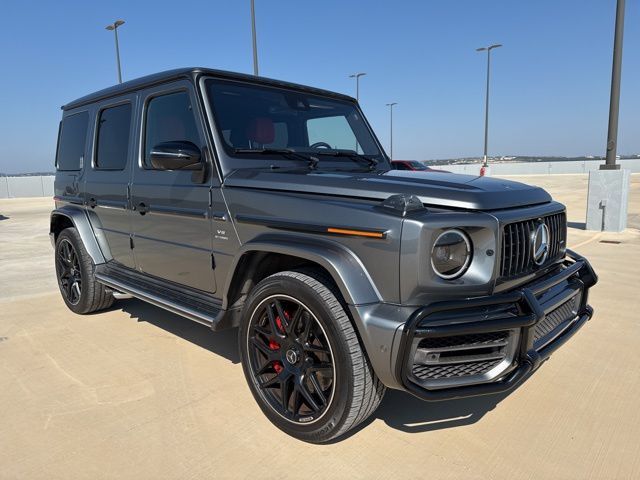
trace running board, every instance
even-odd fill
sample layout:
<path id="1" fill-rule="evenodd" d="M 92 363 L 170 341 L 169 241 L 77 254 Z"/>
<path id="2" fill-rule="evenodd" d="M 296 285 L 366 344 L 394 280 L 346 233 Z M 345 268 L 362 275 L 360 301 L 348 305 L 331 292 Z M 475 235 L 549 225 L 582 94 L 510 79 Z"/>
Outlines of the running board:
<path id="1" fill-rule="evenodd" d="M 221 308 L 221 304 L 204 292 L 198 291 L 155 278 L 120 265 L 109 263 L 96 266 L 95 277 L 97 281 L 115 290 L 132 296 L 207 326 L 215 330 L 223 329 L 222 321 L 226 312 Z"/>

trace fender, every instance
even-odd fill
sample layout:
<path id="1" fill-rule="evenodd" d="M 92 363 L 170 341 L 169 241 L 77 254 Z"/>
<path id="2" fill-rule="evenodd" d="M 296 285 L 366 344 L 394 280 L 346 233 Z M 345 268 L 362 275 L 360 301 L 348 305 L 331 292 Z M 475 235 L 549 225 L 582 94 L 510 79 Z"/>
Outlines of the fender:
<path id="1" fill-rule="evenodd" d="M 381 302 L 382 298 L 365 267 L 356 255 L 341 244 L 325 239 L 291 238 L 291 235 L 265 234 L 257 237 L 253 240 L 244 244 L 239 250 L 232 263 L 226 281 L 223 294 L 223 308 L 228 308 L 228 294 L 239 263 L 244 254 L 252 252 L 262 252 L 277 253 L 301 258 L 315 263 L 326 269 L 336 283 L 345 301 L 350 305 L 362 305 Z"/>
<path id="2" fill-rule="evenodd" d="M 50 235 L 54 241 L 56 217 L 65 217 L 71 222 L 78 232 L 88 253 L 96 265 L 106 263 L 110 255 L 105 256 L 100 246 L 94 230 L 92 227 L 86 211 L 82 207 L 71 205 L 65 205 L 52 211 L 50 219 Z M 107 243 L 102 242 L 104 246 Z"/>

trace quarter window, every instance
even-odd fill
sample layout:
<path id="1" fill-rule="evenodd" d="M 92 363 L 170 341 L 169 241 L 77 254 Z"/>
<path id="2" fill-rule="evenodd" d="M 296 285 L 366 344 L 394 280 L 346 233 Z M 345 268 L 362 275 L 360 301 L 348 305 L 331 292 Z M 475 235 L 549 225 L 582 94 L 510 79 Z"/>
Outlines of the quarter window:
<path id="1" fill-rule="evenodd" d="M 150 167 L 149 155 L 152 149 L 158 144 L 166 142 L 183 141 L 190 142 L 197 146 L 201 144 L 189 95 L 187 92 L 178 92 L 156 97 L 148 102 L 145 127 L 145 166 Z"/>
<path id="2" fill-rule="evenodd" d="M 131 122 L 131 115 L 132 109 L 131 104 L 124 104 L 102 110 L 99 115 L 95 166 L 97 169 L 112 170 L 122 170 L 126 166 L 127 162 Z"/>
<path id="3" fill-rule="evenodd" d="M 82 166 L 81 162 L 85 152 L 85 146 L 88 123 L 88 112 L 82 112 L 75 114 L 66 116 L 61 123 L 56 160 L 56 166 L 58 170 L 80 170 Z"/>

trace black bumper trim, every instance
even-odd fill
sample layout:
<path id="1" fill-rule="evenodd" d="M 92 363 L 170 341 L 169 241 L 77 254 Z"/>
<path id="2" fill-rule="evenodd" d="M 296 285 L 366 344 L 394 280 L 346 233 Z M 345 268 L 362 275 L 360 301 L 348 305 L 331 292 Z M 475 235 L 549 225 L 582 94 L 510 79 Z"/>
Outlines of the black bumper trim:
<path id="1" fill-rule="evenodd" d="M 435 401 L 498 393 L 513 389 L 531 373 L 556 350 L 572 337 L 593 315 L 593 310 L 587 303 L 589 289 L 597 283 L 597 276 L 587 259 L 568 249 L 563 269 L 537 282 L 509 292 L 465 300 L 440 302 L 417 309 L 409 318 L 402 333 L 396 374 L 407 391 L 424 400 Z M 413 361 L 411 357 L 414 338 L 437 337 L 504 330 L 521 329 L 520 345 L 516 357 L 517 366 L 497 380 L 471 385 L 438 389 L 427 389 L 412 381 L 409 377 Z M 582 297 L 576 319 L 559 335 L 551 342 L 538 351 L 533 348 L 533 338 L 535 325 L 545 318 L 545 311 L 537 296 L 566 281 L 570 281 L 582 289 Z M 521 313 L 516 316 L 496 319 L 455 324 L 435 325 L 424 325 L 428 317 L 438 313 L 509 304 L 516 305 Z"/>

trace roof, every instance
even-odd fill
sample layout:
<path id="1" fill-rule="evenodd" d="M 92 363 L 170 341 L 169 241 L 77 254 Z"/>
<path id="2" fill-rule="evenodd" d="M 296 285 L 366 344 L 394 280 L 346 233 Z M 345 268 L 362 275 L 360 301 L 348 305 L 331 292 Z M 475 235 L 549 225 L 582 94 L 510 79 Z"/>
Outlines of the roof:
<path id="1" fill-rule="evenodd" d="M 68 110 L 98 101 L 151 86 L 182 78 L 195 79 L 202 75 L 213 76 L 220 78 L 242 81 L 304 91 L 310 93 L 356 102 L 354 98 L 346 95 L 321 89 L 288 82 L 269 78 L 221 70 L 198 67 L 191 67 L 164 71 L 135 79 L 100 90 L 72 101 L 62 106 L 62 110 Z"/>

